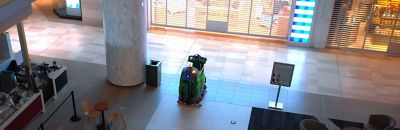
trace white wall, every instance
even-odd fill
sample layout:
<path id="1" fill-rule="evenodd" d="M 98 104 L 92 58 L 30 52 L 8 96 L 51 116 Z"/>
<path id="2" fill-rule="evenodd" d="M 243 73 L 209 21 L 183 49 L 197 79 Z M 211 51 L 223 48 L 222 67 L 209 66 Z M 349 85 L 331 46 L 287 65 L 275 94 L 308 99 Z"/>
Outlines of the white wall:
<path id="1" fill-rule="evenodd" d="M 93 26 L 97 26 L 101 27 L 103 24 L 103 18 L 101 8 L 101 0 L 81 0 L 82 12 L 82 20 L 84 24 L 93 25 Z"/>
<path id="2" fill-rule="evenodd" d="M 327 43 L 328 34 L 329 30 L 330 22 L 333 10 L 335 0 L 318 0 L 317 4 L 317 8 L 316 13 L 314 16 L 314 23 L 313 21 L 314 26 L 312 32 L 310 44 L 310 47 L 319 48 L 325 48 L 325 44 Z"/>

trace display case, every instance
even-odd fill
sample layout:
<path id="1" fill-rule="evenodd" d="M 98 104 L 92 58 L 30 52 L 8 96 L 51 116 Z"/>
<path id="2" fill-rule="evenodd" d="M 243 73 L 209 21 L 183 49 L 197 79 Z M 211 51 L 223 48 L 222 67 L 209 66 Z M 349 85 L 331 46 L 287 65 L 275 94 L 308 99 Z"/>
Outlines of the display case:
<path id="1" fill-rule="evenodd" d="M 379 51 L 383 52 L 387 51 L 390 45 L 395 45 L 395 43 L 400 43 L 400 28 L 399 9 L 400 0 L 335 0 L 335 6 L 332 17 L 330 25 L 329 35 L 327 45 L 329 47 L 338 47 L 360 49 Z"/>
<path id="2" fill-rule="evenodd" d="M 396 31 L 400 31 L 400 29 L 398 25 L 396 25 L 398 20 L 399 8 L 398 3 L 389 1 L 378 0 L 373 7 L 372 11 L 371 12 L 370 20 L 368 30 L 368 34 L 370 37 L 370 42 L 371 46 L 385 46 L 387 47 L 393 37 L 394 38 L 399 37 L 399 35 L 393 35 L 395 30 Z"/>
<path id="3" fill-rule="evenodd" d="M 0 114 L 0 129 L 3 130 L 21 130 L 38 114 L 45 111 L 44 103 L 42 97 L 41 92 L 35 93 L 28 92 L 24 98 L 21 98 L 20 102 L 15 104 L 14 107 L 13 107 L 7 103 L 0 105 L 1 109 Z"/>
<path id="4" fill-rule="evenodd" d="M 81 4 L 81 0 L 52 0 L 53 10 L 57 15 L 61 18 L 71 19 L 82 20 L 82 13 Z"/>

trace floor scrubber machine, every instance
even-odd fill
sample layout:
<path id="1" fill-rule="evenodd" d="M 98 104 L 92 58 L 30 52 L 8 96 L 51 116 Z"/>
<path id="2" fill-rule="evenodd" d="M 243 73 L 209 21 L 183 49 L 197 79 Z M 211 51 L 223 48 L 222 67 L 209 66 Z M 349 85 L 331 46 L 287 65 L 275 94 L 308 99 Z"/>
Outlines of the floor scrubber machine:
<path id="1" fill-rule="evenodd" d="M 188 61 L 189 63 L 187 67 L 183 68 L 180 79 L 179 88 L 179 98 L 178 102 L 179 104 L 183 104 L 188 106 L 193 105 L 200 106 L 200 104 L 199 104 L 206 92 L 206 77 L 204 73 L 204 64 L 205 64 L 207 60 L 208 59 L 197 54 L 194 55 L 190 56 L 189 55 Z"/>

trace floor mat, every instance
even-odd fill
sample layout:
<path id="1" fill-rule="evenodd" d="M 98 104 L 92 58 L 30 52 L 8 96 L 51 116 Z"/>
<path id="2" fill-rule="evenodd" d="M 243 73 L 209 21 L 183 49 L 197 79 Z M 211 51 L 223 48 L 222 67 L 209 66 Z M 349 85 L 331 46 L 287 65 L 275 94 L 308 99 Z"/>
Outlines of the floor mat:
<path id="1" fill-rule="evenodd" d="M 252 110 L 248 128 L 248 130 L 298 130 L 300 121 L 304 119 L 311 119 L 318 120 L 313 116 L 300 114 L 285 112 L 266 109 L 258 108 L 253 107 Z"/>
<path id="2" fill-rule="evenodd" d="M 362 128 L 364 127 L 364 123 L 355 122 L 342 120 L 337 119 L 333 119 L 329 118 L 329 120 L 330 120 L 337 126 L 341 129 L 349 127 L 354 127 L 363 129 Z"/>
<path id="3" fill-rule="evenodd" d="M 363 129 L 364 125 L 364 123 L 356 122 L 342 120 L 334 119 L 329 118 L 329 120 L 330 120 L 337 126 L 341 129 L 348 127 L 355 127 Z M 394 130 L 400 130 L 399 128 L 395 128 Z"/>

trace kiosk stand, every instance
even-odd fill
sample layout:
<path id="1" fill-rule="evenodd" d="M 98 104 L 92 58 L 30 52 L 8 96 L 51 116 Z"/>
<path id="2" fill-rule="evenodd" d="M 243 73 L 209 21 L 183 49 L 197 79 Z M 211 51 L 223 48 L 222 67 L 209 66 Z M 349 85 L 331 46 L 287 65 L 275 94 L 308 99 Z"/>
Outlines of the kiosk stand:
<path id="1" fill-rule="evenodd" d="M 279 100 L 279 98 L 281 87 L 282 86 L 290 87 L 292 79 L 294 68 L 295 65 L 291 64 L 276 62 L 274 62 L 273 69 L 271 76 L 270 84 L 277 85 L 279 86 L 276 99 L 275 102 L 270 101 L 268 105 L 268 108 L 279 110 L 283 110 L 283 103 L 278 102 Z"/>
<path id="2" fill-rule="evenodd" d="M 283 110 L 283 103 L 278 102 L 281 88 L 281 85 L 279 85 L 279 86 L 275 102 L 271 101 L 269 102 L 268 107 L 268 108 L 280 110 Z"/>

